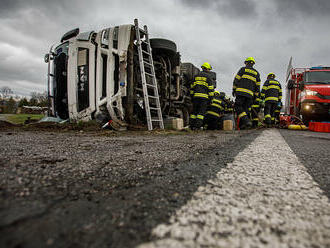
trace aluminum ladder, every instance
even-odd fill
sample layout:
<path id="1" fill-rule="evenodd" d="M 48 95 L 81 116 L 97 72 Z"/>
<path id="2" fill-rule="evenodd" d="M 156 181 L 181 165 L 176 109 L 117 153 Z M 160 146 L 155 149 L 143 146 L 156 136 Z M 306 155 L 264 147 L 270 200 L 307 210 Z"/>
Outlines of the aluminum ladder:
<path id="1" fill-rule="evenodd" d="M 164 129 L 164 125 L 162 115 L 159 96 L 157 83 L 151 49 L 148 31 L 146 24 L 143 29 L 139 29 L 138 19 L 135 19 L 134 22 L 135 26 L 138 51 L 140 70 L 141 73 L 142 87 L 144 99 L 148 130 L 153 130 L 154 126 L 158 126 L 160 129 Z"/>

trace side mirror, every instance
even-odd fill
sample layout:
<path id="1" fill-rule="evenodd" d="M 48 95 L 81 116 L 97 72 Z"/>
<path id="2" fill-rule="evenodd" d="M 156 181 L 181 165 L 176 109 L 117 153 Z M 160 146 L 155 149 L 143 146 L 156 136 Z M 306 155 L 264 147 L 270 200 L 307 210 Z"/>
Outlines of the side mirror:
<path id="1" fill-rule="evenodd" d="M 47 63 L 49 62 L 49 54 L 45 54 L 44 58 L 44 62 Z"/>
<path id="2" fill-rule="evenodd" d="M 304 90 L 304 83 L 302 80 L 299 84 L 299 90 L 302 91 Z"/>

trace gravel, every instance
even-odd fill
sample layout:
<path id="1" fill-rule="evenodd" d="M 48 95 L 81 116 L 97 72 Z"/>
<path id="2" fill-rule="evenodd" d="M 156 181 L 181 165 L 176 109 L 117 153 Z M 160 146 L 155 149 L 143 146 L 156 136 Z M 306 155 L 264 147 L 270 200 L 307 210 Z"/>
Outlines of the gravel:
<path id="1" fill-rule="evenodd" d="M 259 132 L 174 132 L 157 132 L 145 133 L 129 132 L 122 134 L 113 133 L 59 132 L 35 131 L 23 132 L 15 130 L 0 131 L 0 138 L 2 142 L 0 168 L 0 247 L 132 247 L 151 239 L 151 230 L 160 223 L 166 222 L 175 211 L 187 202 L 195 191 L 229 162 L 231 162 L 237 153 L 253 140 Z"/>

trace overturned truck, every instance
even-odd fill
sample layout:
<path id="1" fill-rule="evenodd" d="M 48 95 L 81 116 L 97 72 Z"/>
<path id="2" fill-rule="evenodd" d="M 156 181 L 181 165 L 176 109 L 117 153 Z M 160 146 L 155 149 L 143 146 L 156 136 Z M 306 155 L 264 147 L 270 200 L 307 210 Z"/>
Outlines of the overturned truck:
<path id="1" fill-rule="evenodd" d="M 139 62 L 138 41 L 142 37 L 137 37 L 136 25 L 121 25 L 101 30 L 97 32 L 92 31 L 81 33 L 76 29 L 68 32 L 63 36 L 59 45 L 51 47 L 50 52 L 45 56 L 45 60 L 48 64 L 49 115 L 63 119 L 70 119 L 71 121 L 95 119 L 104 123 L 111 120 L 122 126 L 133 125 L 147 125 L 145 100 L 142 89 L 141 67 Z M 178 117 L 183 119 L 186 126 L 189 121 L 189 113 L 192 107 L 189 91 L 191 81 L 200 70 L 191 63 L 181 63 L 180 55 L 174 42 L 166 39 L 153 38 L 149 41 L 152 51 L 154 70 L 157 82 L 160 106 L 163 117 Z"/>

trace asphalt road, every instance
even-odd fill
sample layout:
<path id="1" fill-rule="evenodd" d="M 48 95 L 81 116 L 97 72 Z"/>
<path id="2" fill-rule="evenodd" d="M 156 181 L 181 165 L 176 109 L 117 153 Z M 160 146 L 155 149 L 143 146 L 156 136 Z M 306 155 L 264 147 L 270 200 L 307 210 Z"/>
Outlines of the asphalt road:
<path id="1" fill-rule="evenodd" d="M 69 133 L 0 131 L 1 146 L 0 155 L 0 240 L 0 247 L 293 247 L 330 247 L 330 235 L 329 174 L 330 135 L 326 134 L 269 129 L 267 130 L 229 133 L 221 132 L 202 132 L 177 135 L 138 135 L 134 134 L 103 136 L 85 133 Z M 321 155 L 315 156 L 316 149 L 322 149 Z M 302 150 L 299 144 L 305 145 Z"/>

